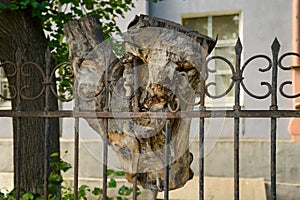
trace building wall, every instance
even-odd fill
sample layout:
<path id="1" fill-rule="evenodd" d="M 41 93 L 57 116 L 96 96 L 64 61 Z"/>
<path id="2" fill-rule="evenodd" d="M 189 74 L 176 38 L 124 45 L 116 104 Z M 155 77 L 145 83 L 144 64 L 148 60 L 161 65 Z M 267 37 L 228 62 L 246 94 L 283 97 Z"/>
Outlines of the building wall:
<path id="1" fill-rule="evenodd" d="M 144 0 L 140 0 L 135 2 L 135 8 L 134 8 L 130 11 L 124 14 L 124 18 L 120 18 L 116 19 L 117 24 L 121 30 L 122 32 L 126 32 L 128 26 L 130 21 L 132 21 L 136 15 L 145 14 L 148 12 L 148 1 Z"/>
<path id="2" fill-rule="evenodd" d="M 276 36 L 281 44 L 281 53 L 291 51 L 291 1 L 269 0 L 261 1 L 255 0 L 251 1 L 235 0 L 227 1 L 220 3 L 216 0 L 204 1 L 206 0 L 165 0 L 161 2 L 154 3 L 143 1 L 139 1 L 135 9 L 125 15 L 125 19 L 118 19 L 118 23 L 122 31 L 126 31 L 126 27 L 136 14 L 145 14 L 148 10 L 150 15 L 156 16 L 180 23 L 181 21 L 181 15 L 191 13 L 210 13 L 236 10 L 241 12 L 241 37 L 244 48 L 242 56 L 244 61 L 254 55 L 264 53 L 262 54 L 271 55 L 271 51 L 270 46 Z M 270 126 L 270 119 L 241 119 L 241 137 L 248 138 L 269 138 Z M 251 66 L 250 64 L 245 72 L 245 84 L 254 94 L 265 94 L 266 88 L 260 85 L 261 80 L 270 80 L 271 73 L 259 73 L 257 68 L 265 66 L 266 62 L 254 62 Z M 233 138 L 233 119 L 210 119 L 206 121 L 206 137 L 215 138 Z M 257 100 L 242 92 L 242 101 L 243 109 L 269 109 L 271 99 Z M 291 139 L 288 130 L 288 124 L 290 119 L 279 119 L 278 128 L 278 137 L 282 139 Z M 0 120 L 1 131 L 0 133 L 2 138 L 8 138 L 12 137 L 11 126 L 11 120 L 7 118 Z M 72 119 L 64 119 L 63 124 L 62 135 L 70 136 L 70 128 L 72 128 Z M 292 109 L 292 101 L 279 97 L 279 109 Z M 285 72 L 279 69 L 279 84 L 284 80 L 291 80 L 291 71 Z M 192 126 L 191 134 L 192 138 L 197 136 L 197 126 L 195 122 Z M 92 135 L 86 131 L 82 134 L 88 138 Z M 287 92 L 291 92 L 291 88 L 287 88 Z M 231 107 L 226 108 L 231 110 Z"/>
<path id="3" fill-rule="evenodd" d="M 295 200 L 299 199 L 300 193 L 300 160 L 298 159 L 300 152 L 300 143 L 283 140 L 278 140 L 277 145 L 277 199 L 282 200 Z M 223 139 L 216 141 L 211 139 L 205 141 L 205 153 L 204 176 L 217 178 L 216 187 L 212 187 L 210 192 L 215 193 L 220 193 L 215 188 L 222 187 L 231 188 L 231 190 L 226 189 L 223 195 L 226 196 L 233 193 L 233 183 L 227 182 L 223 185 L 222 178 L 231 178 L 234 176 L 233 153 L 234 145 L 233 140 L 227 139 Z M 243 179 L 262 179 L 265 186 L 266 196 L 270 199 L 270 142 L 267 140 L 251 140 L 247 139 L 240 142 L 240 169 L 239 176 Z M 101 186 L 102 176 L 102 142 L 99 140 L 80 140 L 79 174 L 80 184 L 86 184 L 91 187 L 97 187 Z M 12 140 L 4 139 L 0 139 L 0 156 L 2 160 L 0 164 L 0 190 L 5 189 L 9 190 L 13 188 L 13 181 Z M 198 183 L 197 181 L 199 173 L 198 167 L 199 145 L 199 140 L 191 141 L 190 150 L 194 156 L 194 160 L 191 167 L 195 174 L 193 181 L 188 182 L 187 187 L 194 188 L 186 199 L 197 199 L 198 192 Z M 61 139 L 61 151 L 62 159 L 70 163 L 74 167 L 73 161 L 74 147 L 73 140 Z M 120 170 L 120 165 L 113 155 L 113 151 L 109 150 L 108 169 Z M 73 169 L 63 174 L 67 183 L 72 184 L 69 182 L 73 177 Z M 250 194 L 242 192 L 242 200 L 246 197 Z M 91 154 L 91 149 L 97 150 Z"/>
<path id="4" fill-rule="evenodd" d="M 180 23 L 182 14 L 193 13 L 209 13 L 236 10 L 241 12 L 242 20 L 241 37 L 244 48 L 243 55 L 243 61 L 254 55 L 261 53 L 271 55 L 270 47 L 275 37 L 279 39 L 283 53 L 291 50 L 291 1 L 269 0 L 260 1 L 228 0 L 224 1 L 212 0 L 165 0 L 158 3 L 149 3 L 149 14 Z M 241 141 L 241 150 L 240 176 L 247 178 L 263 177 L 268 191 L 270 175 L 269 166 L 269 141 L 264 139 L 270 136 L 270 119 L 241 119 L 241 138 L 248 138 Z M 210 139 L 206 142 L 205 175 L 216 177 L 233 177 L 233 145 L 232 140 L 223 138 L 233 138 L 233 119 L 207 119 L 205 126 L 205 137 Z M 299 195 L 299 168 L 298 159 L 300 148 L 298 144 L 290 141 L 280 140 L 277 147 L 278 165 L 278 199 L 297 199 Z M 80 138 L 84 140 L 80 144 L 80 176 L 82 180 L 97 180 L 101 178 L 101 158 L 102 152 L 100 136 L 89 128 L 84 120 L 80 120 Z M 13 165 L 12 160 L 12 139 L 1 139 L 0 144 L 0 156 L 3 161 L 0 165 L 0 183 L 4 183 L 4 177 L 12 178 Z M 73 147 L 73 133 L 73 125 L 74 119 L 62 119 L 62 140 L 61 151 L 69 150 L 68 156 L 64 157 L 72 163 Z M 271 74 L 266 72 L 266 76 L 260 76 L 256 66 L 252 65 L 247 69 L 245 83 L 252 92 L 260 94 L 265 92 L 258 79 L 269 79 Z M 243 109 L 269 109 L 270 99 L 262 100 L 256 100 L 243 93 Z M 127 22 L 133 19 L 135 14 L 146 13 L 148 4 L 142 0 L 143 4 L 138 6 L 134 13 L 126 15 L 126 19 L 118 21 L 122 31 L 126 31 Z M 11 118 L 0 118 L 0 138 L 12 138 Z M 191 133 L 191 149 L 196 159 L 199 145 L 197 139 L 198 133 L 197 120 L 195 119 L 192 124 Z M 278 132 L 278 138 L 285 139 L 290 139 L 287 128 L 290 119 L 278 119 L 279 123 Z M 292 109 L 292 101 L 279 98 L 279 109 Z M 118 168 L 121 166 L 111 150 L 109 156 L 110 167 Z M 284 72 L 279 69 L 280 77 L 279 84 L 283 80 L 291 80 L 291 72 Z M 196 176 L 198 167 L 197 158 L 192 166 Z M 72 109 L 73 105 L 69 103 L 64 105 L 64 109 Z M 68 173 L 64 177 L 71 178 L 73 173 Z"/>
<path id="5" fill-rule="evenodd" d="M 271 56 L 271 45 L 276 36 L 281 44 L 281 54 L 292 50 L 291 43 L 292 28 L 291 21 L 291 13 L 292 1 L 270 0 L 261 1 L 257 0 L 248 1 L 240 0 L 225 0 L 227 1 L 213 0 L 208 1 L 206 0 L 165 0 L 158 3 L 150 3 L 149 10 L 150 15 L 166 19 L 180 23 L 182 14 L 197 14 L 205 13 L 212 14 L 217 12 L 220 13 L 228 11 L 239 11 L 241 14 L 241 30 L 240 35 L 243 47 L 242 62 L 255 55 L 260 54 L 265 54 Z M 254 62 L 246 68 L 244 75 L 244 82 L 247 88 L 253 93 L 258 95 L 262 95 L 266 93 L 267 89 L 259 84 L 262 80 L 267 81 L 271 81 L 271 71 L 264 73 L 259 72 L 258 68 L 266 66 L 266 63 L 261 60 Z M 241 124 L 242 138 L 269 138 L 270 126 L 270 119 L 242 119 Z M 243 109 L 264 109 L 268 110 L 271 103 L 271 99 L 257 100 L 242 92 Z M 213 137 L 232 138 L 233 134 L 232 128 L 233 126 L 233 120 L 219 120 L 223 128 L 221 132 L 217 132 L 213 130 L 216 126 L 212 126 L 211 132 L 207 133 L 207 137 Z M 291 139 L 288 130 L 288 124 L 290 119 L 280 119 L 278 127 L 278 138 L 287 139 Z M 278 96 L 279 109 L 293 109 L 292 101 Z M 291 71 L 286 72 L 279 69 L 279 76 L 278 85 L 285 80 L 291 80 Z M 287 88 L 286 92 L 291 93 L 291 88 Z M 290 63 L 290 60 L 287 59 L 285 63 Z"/>

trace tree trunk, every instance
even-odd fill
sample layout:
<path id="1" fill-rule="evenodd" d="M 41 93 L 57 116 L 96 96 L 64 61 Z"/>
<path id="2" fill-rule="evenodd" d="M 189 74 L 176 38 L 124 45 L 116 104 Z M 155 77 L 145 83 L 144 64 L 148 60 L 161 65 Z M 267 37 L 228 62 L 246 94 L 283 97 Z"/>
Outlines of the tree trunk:
<path id="1" fill-rule="evenodd" d="M 0 61 L 11 61 L 15 63 L 18 61 L 17 54 L 20 54 L 20 60 L 21 64 L 29 61 L 37 63 L 45 73 L 45 54 L 47 47 L 47 41 L 44 34 L 41 22 L 36 18 L 32 17 L 31 10 L 26 10 L 4 11 L 0 14 Z M 20 149 L 21 153 L 19 161 L 17 159 L 16 144 L 17 129 L 16 118 L 13 119 L 14 139 L 14 170 L 16 175 L 16 164 L 18 161 L 20 165 L 20 187 L 29 192 L 41 192 L 36 187 L 43 185 L 44 165 L 45 119 L 41 118 L 22 118 L 20 129 L 21 133 L 20 144 Z M 25 73 L 21 73 L 21 88 L 28 84 L 30 88 L 23 90 L 23 95 L 31 97 L 36 96 L 43 87 L 43 81 L 42 76 L 38 69 L 31 65 L 25 68 L 28 77 Z M 59 152 L 59 122 L 57 118 L 50 118 L 50 142 L 49 147 L 50 153 L 55 152 Z M 44 111 L 45 103 L 45 93 L 35 100 L 26 100 L 21 97 L 21 107 L 18 108 L 24 111 Z M 57 98 L 51 94 L 49 98 L 49 106 L 50 110 L 58 110 Z M 17 76 L 8 77 L 9 85 L 16 87 L 17 80 Z M 12 99 L 12 110 L 18 109 L 17 98 Z M 11 74 L 14 69 L 7 65 L 4 69 L 7 75 Z M 7 3 L 8 1 L 2 0 L 0 3 Z M 16 92 L 11 91 L 12 95 Z M 16 183 L 16 176 L 15 178 L 15 185 Z"/>
<path id="2" fill-rule="evenodd" d="M 201 76 L 206 77 L 207 73 L 205 69 L 206 57 L 216 44 L 214 40 L 182 26 L 165 20 L 147 16 L 140 16 L 130 23 L 128 32 L 124 33 L 125 52 L 119 60 L 113 53 L 113 45 L 108 41 L 103 41 L 99 21 L 95 15 L 65 24 L 65 32 L 69 46 L 70 55 L 78 85 L 77 90 L 80 111 L 109 111 L 114 113 L 117 118 L 108 120 L 107 135 L 110 147 L 116 152 L 126 173 L 126 179 L 132 183 L 135 175 L 139 185 L 158 192 L 164 190 L 164 170 L 168 165 L 170 172 L 169 189 L 181 188 L 193 175 L 190 165 L 192 157 L 189 151 L 189 133 L 191 120 L 182 118 L 170 119 L 163 117 L 159 119 L 140 118 L 130 119 L 118 119 L 118 112 L 176 112 L 192 110 L 195 98 L 195 92 Z M 106 122 L 102 119 L 86 119 L 91 127 L 101 135 L 105 134 Z M 168 120 L 170 124 L 171 138 L 170 144 L 166 144 L 166 125 Z M 165 155 L 165 145 L 170 147 L 170 162 L 166 164 Z M 106 74 L 109 86 L 105 87 Z M 109 91 L 105 91 L 108 87 Z"/>

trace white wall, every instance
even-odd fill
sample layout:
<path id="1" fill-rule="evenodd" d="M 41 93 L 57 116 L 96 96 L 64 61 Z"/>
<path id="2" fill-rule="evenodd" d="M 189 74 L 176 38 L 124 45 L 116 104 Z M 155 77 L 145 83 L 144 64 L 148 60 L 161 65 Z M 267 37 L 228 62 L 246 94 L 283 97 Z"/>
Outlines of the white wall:
<path id="1" fill-rule="evenodd" d="M 150 3 L 149 10 L 150 15 L 181 23 L 181 15 L 192 13 L 210 13 L 226 11 L 241 11 L 242 20 L 240 25 L 242 26 L 240 35 L 243 47 L 243 55 L 242 63 L 254 55 L 261 54 L 265 54 L 271 56 L 271 44 L 276 36 L 281 44 L 281 54 L 291 50 L 291 33 L 292 29 L 291 20 L 291 7 L 292 1 L 274 0 L 263 0 L 265 1 L 255 0 L 248 1 L 240 0 L 228 0 L 224 1 L 218 0 L 165 0 L 158 3 Z M 258 71 L 258 67 L 264 67 L 267 63 L 260 61 L 256 61 L 247 67 L 244 74 L 245 77 L 244 82 L 249 90 L 255 94 L 264 95 L 267 89 L 259 84 L 262 80 L 271 81 L 271 70 L 264 74 Z M 242 126 L 241 129 L 244 138 L 269 138 L 270 126 L 270 119 L 241 119 Z M 242 96 L 244 109 L 264 109 L 268 110 L 271 103 L 271 99 L 257 100 L 244 93 Z M 233 120 L 227 120 L 219 123 L 224 125 L 222 133 L 217 133 L 213 130 L 207 133 L 208 137 L 215 137 L 220 134 L 223 138 L 232 137 L 233 133 L 232 128 Z M 288 127 L 289 119 L 280 119 L 278 127 L 279 132 L 278 137 L 280 138 L 289 139 Z M 278 96 L 279 109 L 293 109 L 292 101 Z M 278 85 L 285 80 L 291 80 L 291 71 L 285 72 L 279 69 L 279 76 Z M 291 88 L 286 88 L 286 91 L 291 93 Z"/>
<path id="2" fill-rule="evenodd" d="M 147 7 L 148 3 L 146 0 L 136 0 L 135 3 L 135 8 L 134 8 L 130 11 L 125 14 L 125 18 L 119 18 L 115 21 L 117 21 L 117 24 L 120 28 L 122 32 L 126 32 L 128 26 L 130 21 L 132 21 L 136 15 L 145 14 L 147 13 L 148 5 Z"/>

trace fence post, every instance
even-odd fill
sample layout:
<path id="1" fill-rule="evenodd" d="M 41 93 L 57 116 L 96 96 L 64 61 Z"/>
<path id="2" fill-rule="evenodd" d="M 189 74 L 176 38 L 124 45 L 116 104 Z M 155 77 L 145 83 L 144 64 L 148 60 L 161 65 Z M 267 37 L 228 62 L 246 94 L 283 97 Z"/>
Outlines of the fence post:
<path id="1" fill-rule="evenodd" d="M 240 102 L 240 85 L 243 78 L 242 76 L 242 72 L 240 68 L 241 58 L 242 49 L 242 45 L 240 39 L 240 37 L 237 41 L 235 48 L 236 57 L 235 74 L 234 73 L 233 79 L 235 83 L 235 103 L 233 108 L 234 112 L 234 199 L 237 200 L 239 199 L 239 142 L 240 124 L 239 113 L 241 109 Z"/>
<path id="2" fill-rule="evenodd" d="M 50 119 L 51 118 L 47 117 L 45 119 L 45 133 L 44 152 L 44 199 L 47 200 L 48 200 L 48 185 L 49 167 L 49 145 L 50 129 L 50 125 L 49 121 Z M 46 68 L 45 79 L 43 84 L 45 85 L 45 100 L 44 111 L 47 113 L 49 110 L 49 96 L 50 90 L 49 85 L 51 80 L 49 80 L 50 76 L 51 55 L 49 47 L 46 49 L 45 56 Z"/>
<path id="3" fill-rule="evenodd" d="M 205 119 L 204 117 L 200 117 L 199 122 L 199 200 L 204 200 L 204 127 Z M 205 79 L 204 75 L 200 75 L 200 99 L 199 112 L 205 111 L 205 104 L 206 86 Z M 203 72 L 205 69 L 202 70 L 202 71 Z M 204 66 L 207 67 L 207 65 Z"/>
<path id="4" fill-rule="evenodd" d="M 103 144 L 103 200 L 106 200 L 107 198 L 107 179 L 108 175 L 107 174 L 108 156 L 108 118 L 105 118 L 104 121 L 104 125 Z M 109 64 L 106 64 L 105 67 L 104 82 L 105 80 L 105 103 L 104 112 L 109 112 L 109 93 L 110 93 L 109 89 L 109 85 L 108 81 L 109 81 Z"/>
<path id="5" fill-rule="evenodd" d="M 16 164 L 15 173 L 16 195 L 16 199 L 19 200 L 20 198 L 20 189 L 21 179 L 20 181 L 21 173 L 20 175 L 21 168 L 20 164 L 21 154 L 21 117 L 17 117 L 16 120 L 17 125 L 16 145 L 17 143 L 16 152 L 17 161 Z M 20 70 L 21 64 L 21 53 L 20 49 L 17 49 L 16 54 L 16 72 L 17 80 L 16 85 L 17 99 L 16 108 L 17 112 L 20 112 L 22 110 L 21 99 L 20 88 L 21 90 L 21 68 Z"/>
<path id="6" fill-rule="evenodd" d="M 171 137 L 170 122 L 168 119 L 166 122 L 166 133 L 165 150 L 165 167 L 164 172 L 165 176 L 164 185 L 164 200 L 168 200 L 169 198 L 169 173 L 170 155 L 170 145 Z"/>
<path id="7" fill-rule="evenodd" d="M 270 110 L 274 111 L 278 110 L 277 99 L 277 81 L 278 61 L 278 56 L 280 48 L 280 44 L 276 37 L 275 39 L 271 46 L 273 59 L 272 66 L 272 84 L 271 103 Z M 275 117 L 271 117 L 271 199 L 274 200 L 276 199 L 276 142 L 277 122 L 277 118 Z"/>

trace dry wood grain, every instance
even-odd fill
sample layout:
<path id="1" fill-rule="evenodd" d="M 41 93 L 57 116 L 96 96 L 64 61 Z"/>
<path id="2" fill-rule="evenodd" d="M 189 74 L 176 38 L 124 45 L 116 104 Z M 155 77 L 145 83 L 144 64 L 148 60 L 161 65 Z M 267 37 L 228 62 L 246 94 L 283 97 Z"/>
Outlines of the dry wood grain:
<path id="1" fill-rule="evenodd" d="M 69 46 L 72 64 L 75 70 L 78 83 L 79 105 L 81 110 L 94 111 L 103 111 L 107 97 L 109 102 L 109 111 L 117 115 L 118 111 L 139 112 L 177 112 L 194 109 L 186 102 L 193 102 L 195 97 L 195 91 L 199 82 L 199 76 L 205 76 L 204 64 L 207 55 L 215 45 L 215 41 L 208 37 L 175 23 L 164 20 L 143 15 L 137 17 L 130 23 L 128 31 L 124 34 L 125 52 L 119 59 L 114 55 L 111 43 L 103 40 L 103 36 L 100 29 L 101 25 L 95 15 L 66 24 L 65 31 Z M 165 141 L 166 137 L 165 128 L 166 120 L 170 121 L 171 128 L 170 157 L 170 175 L 169 186 L 171 190 L 181 187 L 194 175 L 190 168 L 191 158 L 189 151 L 189 135 L 191 119 L 161 119 L 139 118 L 137 119 L 113 119 L 108 121 L 108 133 L 109 145 L 117 154 L 120 160 L 128 181 L 133 182 L 133 176 L 137 176 L 138 184 L 147 189 L 162 191 L 164 182 L 165 152 Z M 92 128 L 102 135 L 104 126 L 103 119 L 86 119 Z M 104 77 L 106 68 L 108 70 L 109 78 L 109 97 L 105 96 Z"/>

